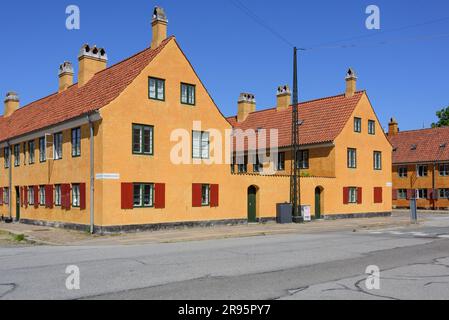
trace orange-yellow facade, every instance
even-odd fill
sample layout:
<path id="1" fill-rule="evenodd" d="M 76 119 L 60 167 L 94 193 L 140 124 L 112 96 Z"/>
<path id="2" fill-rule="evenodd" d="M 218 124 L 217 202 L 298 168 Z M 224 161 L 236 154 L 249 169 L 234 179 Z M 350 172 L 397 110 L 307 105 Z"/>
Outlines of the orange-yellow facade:
<path id="1" fill-rule="evenodd" d="M 246 222 L 249 218 L 249 188 L 256 190 L 255 204 L 250 204 L 255 208 L 257 220 L 276 218 L 276 204 L 288 202 L 290 198 L 290 170 L 292 155 L 287 151 L 285 170 L 266 176 L 253 172 L 250 164 L 247 173 L 232 173 L 229 160 L 231 156 L 225 142 L 233 128 L 221 113 L 175 39 L 171 38 L 157 55 L 126 87 L 116 98 L 101 108 L 90 118 L 73 119 L 44 128 L 27 136 L 20 136 L 1 142 L 0 161 L 0 187 L 4 191 L 0 207 L 0 215 L 13 217 L 27 223 L 38 223 L 83 228 L 93 225 L 98 230 L 119 230 L 149 226 L 175 225 L 185 223 Z M 390 214 L 392 206 L 392 148 L 385 135 L 366 94 L 364 93 L 342 131 L 331 144 L 314 146 L 309 149 L 309 169 L 303 171 L 301 181 L 301 204 L 311 206 L 312 215 L 319 208 L 321 217 L 334 217 L 352 215 Z M 59 185 L 69 185 L 70 189 L 67 208 L 56 204 L 56 194 L 51 197 L 52 204 L 44 203 L 40 205 L 31 204 L 25 188 L 52 186 L 52 193 Z M 147 207 L 124 208 L 123 202 L 131 195 L 124 195 L 124 186 L 137 184 L 153 186 L 153 204 Z M 142 125 L 153 128 L 152 153 L 147 155 L 133 153 L 133 125 Z M 192 160 L 192 131 L 210 132 L 210 159 Z M 193 205 L 195 185 L 216 186 L 214 202 L 199 206 Z M 165 80 L 164 97 L 161 101 L 149 98 L 149 78 Z M 181 102 L 181 84 L 189 84 L 195 88 L 195 101 L 192 106 Z M 81 128 L 81 156 L 73 156 L 72 128 Z M 62 133 L 62 158 L 54 161 L 54 133 Z M 363 200 L 353 203 L 346 201 L 348 188 L 358 188 Z M 348 168 L 348 148 L 357 149 L 357 168 Z M 47 160 L 40 162 L 39 141 L 40 137 L 48 137 L 46 144 Z M 381 170 L 373 169 L 373 155 L 375 151 L 382 153 Z M 82 206 L 73 201 L 73 187 L 81 187 Z M 367 120 L 375 120 L 376 134 L 367 134 Z M 362 119 L 363 127 L 360 133 L 354 132 L 354 118 Z M 29 141 L 35 142 L 34 163 L 30 164 Z M 15 163 L 15 144 L 20 146 L 20 161 Z M 10 155 L 10 165 L 6 166 L 5 152 L 8 148 Z M 381 201 L 374 196 L 374 189 L 381 190 Z M 188 162 L 180 164 L 173 160 L 182 158 Z M 154 190 L 154 185 L 163 185 L 162 189 Z M 156 36 L 165 35 L 158 29 Z M 208 163 L 213 159 L 218 163 Z"/>

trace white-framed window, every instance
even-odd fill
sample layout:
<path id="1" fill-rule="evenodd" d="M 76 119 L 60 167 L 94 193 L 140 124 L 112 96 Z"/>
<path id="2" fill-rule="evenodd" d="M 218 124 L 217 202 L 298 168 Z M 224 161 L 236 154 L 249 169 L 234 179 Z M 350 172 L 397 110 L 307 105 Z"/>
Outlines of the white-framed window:
<path id="1" fill-rule="evenodd" d="M 137 183 L 135 184 L 134 185 L 133 191 L 134 203 L 134 208 L 149 208 L 154 207 L 154 184 L 150 183 Z"/>
<path id="2" fill-rule="evenodd" d="M 354 187 L 350 187 L 352 188 L 349 188 L 349 195 L 348 200 L 349 198 L 349 203 L 353 204 L 358 203 L 358 188 Z"/>
<path id="3" fill-rule="evenodd" d="M 445 163 L 447 164 L 441 164 L 439 167 L 439 172 L 440 176 L 444 176 L 445 177 L 449 176 L 449 163 Z"/>
<path id="4" fill-rule="evenodd" d="M 28 204 L 30 205 L 34 205 L 35 194 L 34 190 L 35 191 L 33 186 L 29 186 L 31 187 L 28 187 Z"/>
<path id="5" fill-rule="evenodd" d="M 63 156 L 63 134 L 61 133 L 57 133 L 55 134 L 54 135 L 54 160 L 61 160 Z"/>
<path id="6" fill-rule="evenodd" d="M 399 189 L 397 190 L 398 194 L 398 199 L 402 200 L 407 199 L 407 189 Z"/>
<path id="7" fill-rule="evenodd" d="M 357 150 L 353 148 L 348 148 L 348 168 L 353 169 L 357 168 Z"/>
<path id="8" fill-rule="evenodd" d="M 72 157 L 80 157 L 81 155 L 81 128 L 75 128 L 71 130 L 72 148 Z"/>
<path id="9" fill-rule="evenodd" d="M 181 83 L 181 103 L 189 105 L 194 106 L 196 102 L 196 92 L 195 94 L 196 89 L 195 85 L 188 84 L 184 83 Z"/>
<path id="10" fill-rule="evenodd" d="M 440 189 L 439 192 L 439 198 L 442 199 L 449 199 L 449 188 L 444 188 L 446 189 Z"/>
<path id="11" fill-rule="evenodd" d="M 3 197 L 3 203 L 5 204 L 9 204 L 10 200 L 10 197 L 9 188 L 7 187 L 4 188 Z"/>
<path id="12" fill-rule="evenodd" d="M 428 166 L 426 165 L 418 165 L 417 168 L 417 176 L 420 177 L 427 177 L 428 175 Z"/>
<path id="13" fill-rule="evenodd" d="M 408 170 L 406 166 L 400 166 L 402 167 L 398 167 L 398 176 L 401 178 L 407 178 L 408 174 Z"/>
<path id="14" fill-rule="evenodd" d="M 195 159 L 209 159 L 210 155 L 210 134 L 207 132 L 193 131 L 192 136 L 192 157 Z"/>
<path id="15" fill-rule="evenodd" d="M 46 202 L 45 200 L 46 200 L 45 190 L 45 186 L 40 186 L 39 189 L 39 205 L 41 206 L 45 206 Z"/>
<path id="16" fill-rule="evenodd" d="M 372 120 L 369 120 L 368 123 L 368 134 L 373 135 L 375 135 L 376 122 Z"/>
<path id="17" fill-rule="evenodd" d="M 382 170 L 382 153 L 378 151 L 375 151 L 374 154 L 374 170 Z"/>
<path id="18" fill-rule="evenodd" d="M 416 198 L 419 199 L 427 199 L 428 197 L 428 190 L 426 189 L 420 189 L 416 190 Z"/>
<path id="19" fill-rule="evenodd" d="M 80 207 L 80 185 L 78 184 L 73 184 L 72 187 L 72 206 L 76 208 Z"/>
<path id="20" fill-rule="evenodd" d="M 278 157 L 277 170 L 280 171 L 285 171 L 285 159 L 286 153 L 284 152 L 280 152 L 278 153 Z"/>
<path id="21" fill-rule="evenodd" d="M 210 204 L 210 185 L 206 184 L 204 185 L 202 185 L 202 206 L 209 206 Z"/>
<path id="22" fill-rule="evenodd" d="M 61 198 L 61 185 L 55 185 L 54 191 L 55 193 L 55 206 L 61 206 L 62 203 Z"/>

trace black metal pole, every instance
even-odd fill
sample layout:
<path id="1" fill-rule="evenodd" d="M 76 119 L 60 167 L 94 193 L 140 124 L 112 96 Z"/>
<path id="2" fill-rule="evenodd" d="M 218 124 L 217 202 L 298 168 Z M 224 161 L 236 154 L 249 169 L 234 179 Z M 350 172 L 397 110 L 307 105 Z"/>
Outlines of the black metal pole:
<path id="1" fill-rule="evenodd" d="M 299 100 L 298 87 L 298 83 L 297 54 L 298 50 L 295 46 L 294 51 L 294 59 L 293 82 L 293 97 L 292 128 L 292 160 L 291 183 L 291 200 L 293 208 L 293 221 L 296 223 L 301 223 L 300 185 L 300 171 L 298 155 L 299 147 L 299 115 L 298 106 Z"/>

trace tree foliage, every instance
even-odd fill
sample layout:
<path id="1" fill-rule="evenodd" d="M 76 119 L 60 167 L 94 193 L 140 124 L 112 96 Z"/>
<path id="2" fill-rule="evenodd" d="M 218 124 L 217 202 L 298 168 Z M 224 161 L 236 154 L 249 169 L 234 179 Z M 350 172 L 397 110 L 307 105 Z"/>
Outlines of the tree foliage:
<path id="1" fill-rule="evenodd" d="M 437 116 L 439 120 L 437 123 L 433 123 L 432 126 L 433 128 L 449 126 L 449 107 L 446 108 L 441 110 L 436 113 Z"/>

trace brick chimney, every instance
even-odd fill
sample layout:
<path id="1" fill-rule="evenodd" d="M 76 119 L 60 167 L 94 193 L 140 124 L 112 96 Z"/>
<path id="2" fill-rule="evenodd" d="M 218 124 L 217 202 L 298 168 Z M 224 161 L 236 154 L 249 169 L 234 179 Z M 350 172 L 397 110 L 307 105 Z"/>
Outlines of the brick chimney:
<path id="1" fill-rule="evenodd" d="M 160 7 L 155 7 L 152 20 L 152 39 L 151 48 L 157 48 L 167 37 L 167 28 L 168 22 L 164 9 Z"/>
<path id="2" fill-rule="evenodd" d="M 349 69 L 346 76 L 346 91 L 345 96 L 348 98 L 353 97 L 356 92 L 357 88 L 357 77 L 353 69 L 351 68 L 349 68 Z"/>
<path id="3" fill-rule="evenodd" d="M 78 59 L 79 61 L 78 86 L 83 86 L 97 73 L 105 69 L 106 69 L 108 60 L 107 55 L 105 49 L 101 48 L 97 48 L 96 46 L 91 47 L 86 43 L 81 49 Z"/>
<path id="4" fill-rule="evenodd" d="M 395 118 L 391 118 L 389 125 L 388 137 L 389 136 L 394 136 L 398 134 L 399 132 L 398 122 L 397 122 Z"/>
<path id="5" fill-rule="evenodd" d="M 238 111 L 237 120 L 239 123 L 245 121 L 249 115 L 251 113 L 256 111 L 256 100 L 254 95 L 249 93 L 241 93 L 238 102 Z"/>
<path id="6" fill-rule="evenodd" d="M 286 85 L 278 88 L 277 93 L 277 111 L 281 111 L 286 110 L 290 107 L 291 103 L 291 98 L 292 94 L 290 89 L 288 85 Z"/>
<path id="7" fill-rule="evenodd" d="M 73 78 L 74 74 L 73 67 L 71 63 L 67 61 L 60 65 L 59 70 L 59 92 L 65 91 L 66 89 L 72 85 L 73 85 Z"/>
<path id="8" fill-rule="evenodd" d="M 4 117 L 6 118 L 12 115 L 15 111 L 19 109 L 20 100 L 18 94 L 14 92 L 8 92 L 4 101 Z"/>

